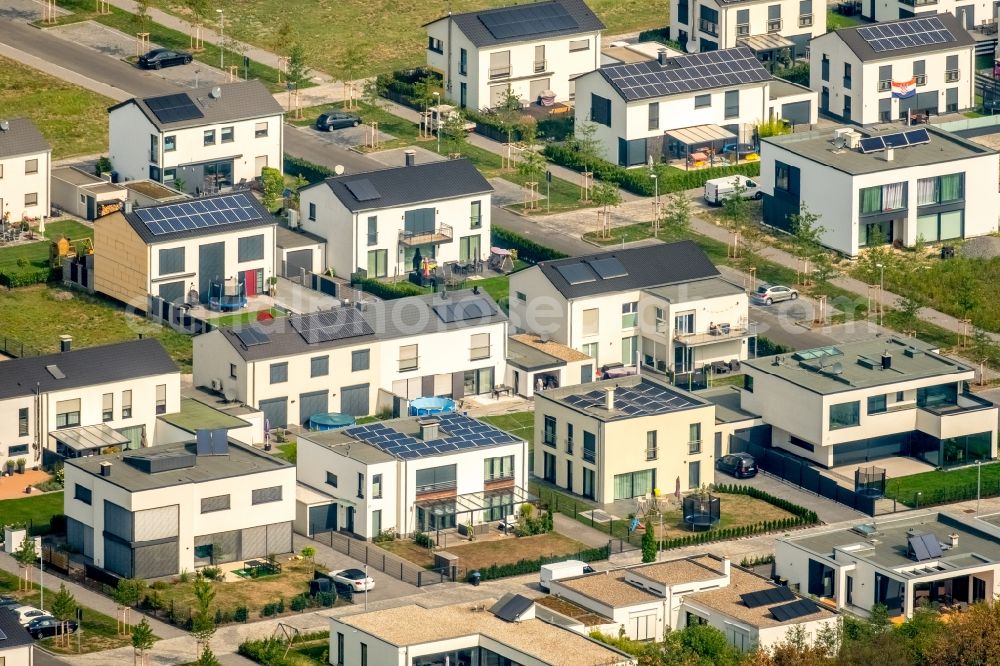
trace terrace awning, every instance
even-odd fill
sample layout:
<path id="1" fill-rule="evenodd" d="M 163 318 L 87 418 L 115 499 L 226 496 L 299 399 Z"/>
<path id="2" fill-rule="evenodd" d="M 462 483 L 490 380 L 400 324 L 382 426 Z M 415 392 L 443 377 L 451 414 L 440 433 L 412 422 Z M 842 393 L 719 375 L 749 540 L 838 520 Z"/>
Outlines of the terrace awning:
<path id="1" fill-rule="evenodd" d="M 734 140 L 737 138 L 735 134 L 717 125 L 711 124 L 707 124 L 671 130 L 666 131 L 667 136 L 687 146 L 696 145 L 702 145 L 718 141 Z"/>
<path id="2" fill-rule="evenodd" d="M 738 44 L 746 47 L 756 53 L 779 50 L 785 48 L 790 48 L 795 45 L 791 40 L 777 33 L 769 33 L 765 34 L 754 35 L 736 40 Z"/>
<path id="3" fill-rule="evenodd" d="M 532 502 L 537 499 L 526 490 L 516 486 L 510 486 L 500 489 L 479 491 L 456 496 L 415 502 L 415 507 L 434 514 L 435 509 L 440 509 L 442 513 L 451 513 L 458 514 L 471 513 L 504 507 L 515 507 L 527 502 Z M 500 504 L 490 503 L 496 498 L 504 498 L 504 502 Z"/>
<path id="4" fill-rule="evenodd" d="M 96 451 L 108 447 L 116 447 L 123 448 L 130 444 L 130 439 L 103 423 L 98 425 L 62 429 L 50 433 L 50 435 L 57 444 L 57 449 L 69 450 L 69 457 L 77 457 L 85 452 Z"/>

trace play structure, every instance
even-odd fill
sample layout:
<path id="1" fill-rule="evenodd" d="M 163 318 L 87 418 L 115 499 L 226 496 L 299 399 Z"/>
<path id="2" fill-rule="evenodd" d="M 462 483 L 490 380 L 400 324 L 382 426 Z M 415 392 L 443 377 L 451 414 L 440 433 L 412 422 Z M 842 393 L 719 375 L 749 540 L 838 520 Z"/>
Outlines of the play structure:
<path id="1" fill-rule="evenodd" d="M 51 268 L 57 268 L 61 267 L 64 259 L 69 258 L 74 258 L 81 259 L 87 255 L 92 255 L 94 251 L 92 240 L 89 238 L 85 238 L 74 241 L 68 239 L 64 236 L 61 236 L 57 239 L 52 241 L 49 248 L 49 264 Z"/>
<path id="2" fill-rule="evenodd" d="M 426 416 L 444 413 L 454 412 L 456 409 L 456 402 L 448 397 L 421 397 L 410 401 L 408 412 L 410 416 Z"/>
<path id="3" fill-rule="evenodd" d="M 214 281 L 210 284 L 209 297 L 209 307 L 215 311 L 228 312 L 238 310 L 247 306 L 247 300 L 245 284 L 233 278 L 229 278 L 223 281 Z"/>
<path id="4" fill-rule="evenodd" d="M 858 467 L 855 472 L 855 492 L 866 497 L 877 498 L 883 497 L 885 493 L 886 479 L 886 469 L 874 466 L 869 467 Z"/>
<path id="5" fill-rule="evenodd" d="M 710 493 L 694 493 L 683 498 L 683 509 L 682 513 L 685 524 L 693 531 L 710 529 L 718 525 L 721 517 L 720 508 L 720 499 Z"/>
<path id="6" fill-rule="evenodd" d="M 355 417 L 348 414 L 338 413 L 325 413 L 312 415 L 309 420 L 308 429 L 314 431 L 327 431 L 354 425 L 356 421 Z"/>

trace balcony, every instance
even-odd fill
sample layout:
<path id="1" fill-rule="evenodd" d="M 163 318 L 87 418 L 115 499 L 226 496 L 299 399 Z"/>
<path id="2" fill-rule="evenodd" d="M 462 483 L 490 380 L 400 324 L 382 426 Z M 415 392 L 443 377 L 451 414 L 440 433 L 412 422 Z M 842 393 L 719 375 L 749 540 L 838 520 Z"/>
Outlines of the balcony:
<path id="1" fill-rule="evenodd" d="M 652 461 L 656 460 L 658 456 L 658 452 L 657 448 L 653 447 L 654 448 L 647 448 L 646 453 L 646 461 Z"/>
<path id="2" fill-rule="evenodd" d="M 489 79 L 492 80 L 507 78 L 511 77 L 511 68 L 510 64 L 505 66 L 493 67 L 489 68 Z"/>
<path id="3" fill-rule="evenodd" d="M 813 14 L 808 14 L 806 15 L 800 15 L 798 22 L 799 27 L 811 27 L 813 24 Z"/>
<path id="4" fill-rule="evenodd" d="M 741 339 L 750 335 L 744 324 L 733 326 L 727 323 L 719 323 L 715 328 L 704 332 L 680 333 L 675 333 L 675 342 L 684 346 L 691 347 L 701 346 Z"/>
<path id="5" fill-rule="evenodd" d="M 899 0 L 901 4 L 906 5 L 912 7 L 922 7 L 936 5 L 938 4 L 938 0 Z"/>
<path id="6" fill-rule="evenodd" d="M 745 36 L 750 36 L 750 28 L 749 24 L 736 24 L 736 34 L 738 37 Z"/>
<path id="7" fill-rule="evenodd" d="M 533 62 L 533 69 L 534 73 L 540 73 L 546 71 L 547 67 L 547 60 L 543 59 L 541 60 L 537 60 Z"/>
<path id="8" fill-rule="evenodd" d="M 449 225 L 440 222 L 433 230 L 419 231 L 410 231 L 404 230 L 399 232 L 399 243 L 408 246 L 414 246 L 430 244 L 439 244 L 453 241 L 453 228 Z"/>
<path id="9" fill-rule="evenodd" d="M 960 78 L 960 70 L 946 70 L 945 75 L 945 82 L 957 82 Z"/>
<path id="10" fill-rule="evenodd" d="M 989 409 L 996 407 L 991 401 L 983 399 L 971 393 L 963 393 L 958 395 L 955 403 L 946 403 L 940 404 L 919 406 L 919 409 L 938 416 L 946 416 L 959 413 Z"/>
<path id="11" fill-rule="evenodd" d="M 779 19 L 769 19 L 767 22 L 767 32 L 772 33 L 777 32 L 781 30 L 783 24 L 782 19 L 778 18 Z"/>
<path id="12" fill-rule="evenodd" d="M 592 449 L 586 449 L 585 447 L 583 454 L 583 459 L 585 462 L 594 463 L 596 459 L 596 451 Z"/>
<path id="13" fill-rule="evenodd" d="M 708 34 L 712 36 L 718 36 L 718 27 L 717 23 L 703 19 L 699 20 L 699 30 L 704 33 Z"/>

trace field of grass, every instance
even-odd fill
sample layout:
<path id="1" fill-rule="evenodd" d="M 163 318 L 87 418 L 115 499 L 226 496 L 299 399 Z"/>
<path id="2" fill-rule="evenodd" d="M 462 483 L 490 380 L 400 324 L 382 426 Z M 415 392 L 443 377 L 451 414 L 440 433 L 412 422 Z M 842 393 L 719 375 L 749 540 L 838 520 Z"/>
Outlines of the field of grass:
<path id="1" fill-rule="evenodd" d="M 376 545 L 398 556 L 424 568 L 430 568 L 434 566 L 435 561 L 432 549 L 422 547 L 418 545 L 411 539 L 396 539 L 396 540 L 380 542 Z"/>
<path id="2" fill-rule="evenodd" d="M 221 315 L 208 320 L 216 327 L 233 327 L 246 325 L 257 321 L 257 317 L 260 311 L 244 311 L 233 314 Z M 285 316 L 282 311 L 272 308 L 267 311 L 273 317 L 278 317 Z"/>
<path id="3" fill-rule="evenodd" d="M 28 497 L 0 501 L 0 523 L 6 524 L 25 523 L 31 523 L 33 534 L 46 534 L 49 530 L 49 522 L 52 516 L 63 513 L 63 492 L 59 491 Z"/>
<path id="4" fill-rule="evenodd" d="M 865 22 L 858 16 L 852 16 L 850 17 L 842 15 L 832 10 L 827 10 L 827 31 L 833 31 L 841 28 L 852 27 Z"/>
<path id="5" fill-rule="evenodd" d="M 66 334 L 73 336 L 75 348 L 136 339 L 140 335 L 158 338 L 183 372 L 191 372 L 192 354 L 191 338 L 160 325 L 126 312 L 102 298 L 54 286 L 36 285 L 7 291 L 0 300 L 0 338 L 8 336 L 30 348 L 43 353 L 59 351 L 59 335 Z"/>
<path id="6" fill-rule="evenodd" d="M 0 247 L 0 270 L 17 268 L 18 261 L 22 258 L 32 265 L 43 268 L 48 266 L 50 242 L 41 240 L 37 242 Z M 93 227 L 73 220 L 46 222 L 45 237 L 51 240 L 64 236 L 73 241 L 85 238 L 93 238 Z"/>
<path id="7" fill-rule="evenodd" d="M 932 471 L 886 480 L 886 497 L 911 507 L 974 498 L 976 497 L 979 470 L 974 466 L 958 469 Z M 983 497 L 1000 495 L 1000 463 L 983 464 L 981 471 L 981 493 Z M 916 497 L 917 492 L 922 493 L 921 497 Z"/>
<path id="8" fill-rule="evenodd" d="M 555 532 L 526 537 L 508 538 L 499 540 L 477 541 L 462 545 L 449 547 L 448 552 L 460 557 L 459 565 L 470 571 L 496 565 L 513 564 L 520 560 L 532 560 L 553 556 L 573 555 L 587 549 L 586 545 Z"/>
<path id="9" fill-rule="evenodd" d="M 2 103 L 2 113 L 5 118 L 27 117 L 31 119 L 52 146 L 54 160 L 76 155 L 94 154 L 107 151 L 108 139 L 107 109 L 115 101 L 91 91 L 76 86 L 12 60 L 0 56 L 0 99 Z"/>
<path id="10" fill-rule="evenodd" d="M 534 442 L 534 412 L 519 412 L 507 414 L 481 417 L 481 420 L 491 424 L 515 436 L 523 439 L 528 442 L 531 447 Z"/>
<path id="11" fill-rule="evenodd" d="M 308 65 L 336 76 L 346 53 L 351 47 L 360 62 L 356 76 L 365 76 L 425 64 L 426 31 L 420 26 L 452 11 L 456 13 L 492 7 L 516 4 L 511 0 L 433 0 L 418 3 L 387 0 L 336 2 L 329 0 L 288 0 L 279 3 L 266 0 L 218 0 L 209 6 L 224 9 L 226 34 L 284 55 L 296 41 L 305 47 Z M 643 0 L 590 0 L 588 4 L 606 25 L 605 36 L 664 26 L 667 20 L 667 5 Z M 150 3 L 180 16 L 190 16 L 185 0 L 154 0 Z M 214 27 L 216 14 L 211 12 Z"/>

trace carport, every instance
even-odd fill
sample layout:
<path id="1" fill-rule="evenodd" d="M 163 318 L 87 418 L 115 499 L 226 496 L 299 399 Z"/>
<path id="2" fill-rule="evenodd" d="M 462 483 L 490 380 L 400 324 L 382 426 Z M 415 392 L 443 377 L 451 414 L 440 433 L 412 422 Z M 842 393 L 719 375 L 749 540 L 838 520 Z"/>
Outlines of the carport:
<path id="1" fill-rule="evenodd" d="M 712 166 L 715 162 L 715 155 L 721 152 L 726 143 L 737 142 L 737 136 L 732 132 L 720 126 L 712 124 L 706 124 L 665 131 L 668 154 L 684 160 L 686 170 L 693 166 Z"/>
<path id="2" fill-rule="evenodd" d="M 280 263 L 282 276 L 300 283 L 304 274 L 306 276 L 311 273 L 319 273 L 323 271 L 326 244 L 325 240 L 313 234 L 297 229 L 290 229 L 285 226 L 277 226 L 275 236 L 277 251 L 277 258 Z"/>

